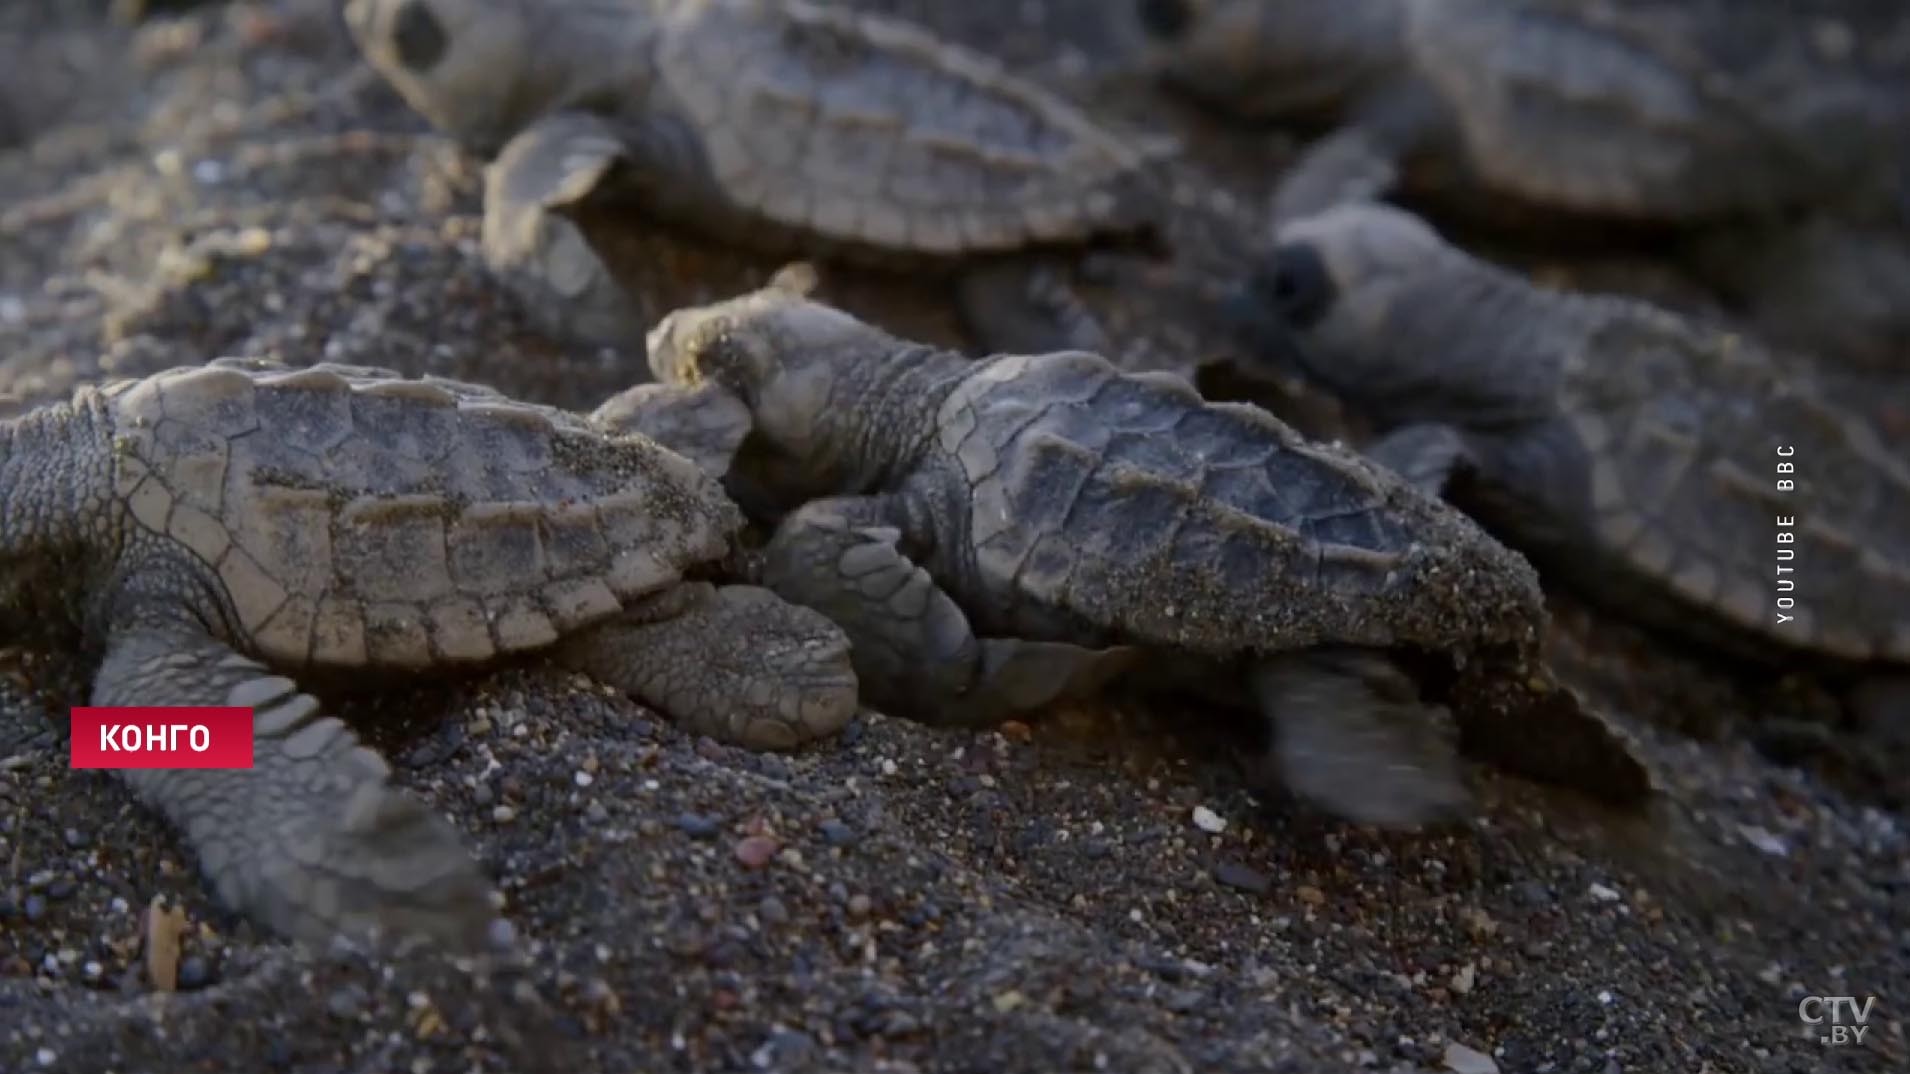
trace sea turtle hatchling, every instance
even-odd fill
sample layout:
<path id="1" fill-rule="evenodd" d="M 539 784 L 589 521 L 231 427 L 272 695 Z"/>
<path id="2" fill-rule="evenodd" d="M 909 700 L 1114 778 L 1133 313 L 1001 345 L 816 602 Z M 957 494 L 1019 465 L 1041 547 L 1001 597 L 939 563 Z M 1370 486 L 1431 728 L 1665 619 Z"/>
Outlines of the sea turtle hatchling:
<path id="1" fill-rule="evenodd" d="M 368 368 L 223 360 L 96 388 L 0 424 L 0 619 L 9 642 L 79 640 L 104 654 L 90 691 L 93 705 L 228 705 L 253 709 L 254 763 L 248 770 L 120 770 L 121 777 L 180 830 L 221 900 L 284 935 L 317 942 L 337 933 L 423 934 L 455 946 L 475 946 L 509 931 L 494 913 L 489 887 L 449 823 L 389 784 L 386 763 L 294 680 L 320 687 L 479 667 L 536 651 L 634 695 L 695 730 L 749 746 L 785 746 L 833 731 L 854 713 L 857 694 L 844 636 L 818 615 L 757 588 L 699 580 L 726 556 L 743 516 L 714 480 L 691 462 L 642 437 L 611 434 L 576 415 L 514 401 L 486 388 Z"/>
<path id="2" fill-rule="evenodd" d="M 741 249 L 921 269 L 943 266 L 961 280 L 958 309 L 983 344 L 1045 331 L 1060 316 L 1043 296 L 1052 273 L 1008 254 L 1151 233 L 1162 201 L 1149 163 L 1159 152 L 1119 138 L 1049 91 L 1007 73 L 997 63 L 906 22 L 803 0 L 350 0 L 345 17 L 364 55 L 420 113 L 474 151 L 496 157 L 487 169 L 484 226 L 486 260 L 558 331 L 602 343 L 640 346 L 652 316 L 617 282 L 579 224 L 578 209 L 633 206 L 646 217 Z"/>
<path id="3" fill-rule="evenodd" d="M 1814 0 L 1810 3 L 1532 0 L 1137 0 L 1142 22 L 1161 42 L 1158 65 L 1169 82 L 1222 108 L 1272 118 L 1331 117 L 1344 125 L 1309 150 L 1286 185 L 1288 219 L 1390 186 L 1411 157 L 1436 159 L 1447 175 L 1535 205 L 1604 217 L 1677 222 L 1821 203 L 1877 191 L 1861 180 L 1895 181 L 1906 151 L 1903 55 L 1910 47 L 1901 5 L 1873 0 Z"/>
<path id="4" fill-rule="evenodd" d="M 1459 250 L 1416 216 L 1382 205 L 1343 206 L 1287 225 L 1233 308 L 1265 358 L 1300 371 L 1339 395 L 1385 434 L 1368 453 L 1436 492 L 1453 479 L 1452 495 L 1541 568 L 1619 611 L 1738 653 L 1783 662 L 1813 656 L 1854 664 L 1910 664 L 1910 462 L 1857 415 L 1834 407 L 1752 341 L 1633 300 L 1547 291 Z"/>
<path id="5" fill-rule="evenodd" d="M 670 314 L 650 333 L 649 358 L 659 382 L 736 400 L 750 423 L 741 436 L 727 414 L 731 475 L 783 495 L 784 514 L 763 554 L 763 584 L 827 614 L 849 634 L 865 700 L 903 715 L 960 723 L 993 721 L 1101 687 L 1118 675 L 1140 685 L 1198 685 L 1269 713 L 1273 746 L 1258 768 L 1293 792 L 1358 821 L 1404 825 L 1436 817 L 1461 800 L 1452 757 L 1426 707 L 1377 652 L 1414 652 L 1465 663 L 1459 679 L 1516 684 L 1513 690 L 1453 690 L 1463 747 L 1520 771 L 1626 802 L 1648 798 L 1650 777 L 1621 737 L 1542 678 L 1533 657 L 1545 612 L 1531 567 L 1455 511 L 1344 450 L 1310 443 L 1257 407 L 1204 401 L 1183 379 L 1161 373 L 1123 374 L 1102 358 L 1078 351 L 980 360 L 902 340 L 806 296 L 814 274 L 794 269 L 754 294 Z"/>
<path id="6" fill-rule="evenodd" d="M 1587 224 L 1602 242 L 1628 231 L 1662 251 L 1670 239 L 1681 261 L 1775 341 L 1867 371 L 1900 369 L 1910 326 L 1910 25 L 1910 14 L 1894 0 L 1159 0 L 1137 0 L 1141 20 L 1157 39 L 1156 65 L 1166 82 L 1214 106 L 1246 117 L 1331 124 L 1283 177 L 1273 202 L 1276 220 L 1296 219 L 1340 203 L 1404 193 L 1450 217 L 1481 221 L 1501 216 L 1520 235 L 1543 223 Z"/>

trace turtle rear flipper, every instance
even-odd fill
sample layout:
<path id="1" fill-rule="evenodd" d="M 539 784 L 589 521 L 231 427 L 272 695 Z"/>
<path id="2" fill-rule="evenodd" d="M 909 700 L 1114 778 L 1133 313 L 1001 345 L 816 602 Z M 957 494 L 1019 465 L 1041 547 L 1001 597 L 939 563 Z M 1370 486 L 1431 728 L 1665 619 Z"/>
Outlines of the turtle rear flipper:
<path id="1" fill-rule="evenodd" d="M 389 766 L 336 718 L 319 714 L 319 703 L 296 685 L 210 636 L 184 616 L 147 614 L 112 632 L 91 698 L 97 705 L 240 706 L 254 710 L 254 763 L 247 769 L 126 769 L 119 772 L 141 797 L 178 827 L 223 901 L 287 936 L 320 944 L 336 933 L 398 937 L 420 933 L 461 951 L 508 943 L 510 930 L 492 906 L 491 889 L 450 824 L 419 801 L 388 784 Z"/>
<path id="2" fill-rule="evenodd" d="M 1249 674 L 1254 695 L 1273 726 L 1272 748 L 1263 763 L 1286 789 L 1354 822 L 1387 827 L 1410 827 L 1452 818 L 1468 802 L 1452 747 L 1440 736 L 1432 709 L 1388 685 L 1374 673 L 1385 668 L 1376 656 L 1325 648 L 1288 654 L 1262 661 Z"/>

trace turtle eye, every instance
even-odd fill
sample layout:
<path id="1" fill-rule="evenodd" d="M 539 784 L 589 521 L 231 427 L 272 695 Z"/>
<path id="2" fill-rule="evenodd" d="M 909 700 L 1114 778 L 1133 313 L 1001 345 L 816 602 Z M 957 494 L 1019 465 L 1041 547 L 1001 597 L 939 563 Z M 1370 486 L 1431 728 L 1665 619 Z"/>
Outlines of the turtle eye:
<path id="1" fill-rule="evenodd" d="M 743 375 L 746 354 L 731 325 L 721 318 L 708 318 L 692 326 L 678 338 L 675 356 L 679 375 L 688 382 L 714 381 L 732 388 L 746 379 Z"/>
<path id="2" fill-rule="evenodd" d="M 1164 41 L 1173 41 L 1182 37 L 1196 20 L 1196 4 L 1191 0 L 1138 0 L 1136 13 L 1143 29 L 1152 36 Z"/>
<path id="3" fill-rule="evenodd" d="M 406 0 L 395 14 L 392 24 L 392 41 L 400 61 L 409 70 L 419 73 L 426 72 L 441 60 L 447 48 L 448 38 L 443 25 L 424 0 Z"/>
<path id="4" fill-rule="evenodd" d="M 1291 328 L 1307 328 L 1325 314 L 1335 298 L 1335 287 L 1322 258 L 1310 244 L 1290 243 L 1278 247 L 1270 258 L 1257 269 L 1254 285 L 1257 292 Z"/>

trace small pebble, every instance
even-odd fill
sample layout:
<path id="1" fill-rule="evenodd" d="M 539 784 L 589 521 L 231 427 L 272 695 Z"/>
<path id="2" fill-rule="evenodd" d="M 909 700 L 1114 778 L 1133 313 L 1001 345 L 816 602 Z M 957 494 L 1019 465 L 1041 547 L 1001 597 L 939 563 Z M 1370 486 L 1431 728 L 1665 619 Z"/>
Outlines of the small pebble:
<path id="1" fill-rule="evenodd" d="M 702 839 L 712 838 L 719 833 L 721 825 L 713 818 L 694 813 L 685 812 L 678 815 L 675 820 L 676 826 L 683 832 L 693 838 Z"/>
<path id="2" fill-rule="evenodd" d="M 853 919 L 859 919 L 866 918 L 872 909 L 872 902 L 866 894 L 859 893 L 850 897 L 847 903 L 847 909 L 849 916 Z"/>
<path id="3" fill-rule="evenodd" d="M 1323 905 L 1326 901 L 1326 895 L 1318 888 L 1311 885 L 1301 885 L 1295 889 L 1296 896 L 1303 902 L 1313 906 Z"/>
<path id="4" fill-rule="evenodd" d="M 185 958 L 179 965 L 177 985 L 180 990 L 193 990 L 205 987 L 213 980 L 210 966 L 206 959 L 196 954 Z"/>
<path id="5" fill-rule="evenodd" d="M 601 802 L 593 800 L 585 810 L 586 819 L 593 824 L 603 824 L 609 819 L 608 811 Z"/>
<path id="6" fill-rule="evenodd" d="M 1594 882 L 1589 886 L 1589 894 L 1597 900 L 1605 902 L 1614 902 L 1623 898 L 1619 892 L 1605 885 Z"/>
<path id="7" fill-rule="evenodd" d="M 1192 812 L 1192 820 L 1195 826 L 1205 832 L 1212 834 L 1218 834 L 1224 831 L 1226 827 L 1226 820 L 1202 804 L 1194 808 Z"/>
<path id="8" fill-rule="evenodd" d="M 513 822 L 516 816 L 516 810 L 508 805 L 498 805 L 491 811 L 494 821 L 501 824 Z"/>
<path id="9" fill-rule="evenodd" d="M 790 912 L 785 904 L 779 899 L 773 896 L 763 899 L 758 908 L 759 915 L 765 924 L 781 926 L 788 923 L 791 918 Z"/>
<path id="10" fill-rule="evenodd" d="M 66 828 L 63 834 L 64 841 L 69 848 L 76 849 L 82 849 L 90 845 L 91 840 L 89 835 L 85 832 L 75 828 Z"/>
<path id="11" fill-rule="evenodd" d="M 44 917 L 48 903 L 44 896 L 37 894 L 31 894 L 25 899 L 24 908 L 27 920 L 37 922 Z"/>
<path id="12" fill-rule="evenodd" d="M 1788 857 L 1788 847 L 1782 839 L 1765 829 L 1756 825 L 1740 824 L 1739 831 L 1744 839 L 1754 848 L 1765 854 L 1776 857 Z"/>
<path id="13" fill-rule="evenodd" d="M 751 1054 L 751 1062 L 759 1068 L 785 1069 L 807 1065 L 816 1050 L 815 1040 L 807 1034 L 796 1030 L 776 1029 L 761 1047 Z"/>
<path id="14" fill-rule="evenodd" d="M 748 868 L 761 868 L 774 858 L 779 848 L 778 844 L 774 839 L 761 835 L 744 838 L 735 845 L 734 854 L 738 861 Z"/>
<path id="15" fill-rule="evenodd" d="M 1443 1066 L 1456 1074 L 1499 1074 L 1499 1067 L 1490 1056 L 1460 1043 L 1452 1042 L 1447 1045 L 1443 1057 Z"/>
<path id="16" fill-rule="evenodd" d="M 1272 881 L 1268 876 L 1259 871 L 1235 862 L 1225 861 L 1214 865 L 1213 874 L 1216 880 L 1223 885 L 1257 894 L 1265 894 L 1272 889 Z"/>
<path id="17" fill-rule="evenodd" d="M 858 833 L 854 828 L 840 820 L 833 819 L 822 822 L 818 827 L 819 833 L 829 845 L 838 847 L 850 845 L 857 841 Z"/>
<path id="18" fill-rule="evenodd" d="M 1473 963 L 1467 963 L 1453 976 L 1450 982 L 1450 986 L 1454 992 L 1462 995 L 1471 993 L 1476 984 L 1476 969 Z"/>
<path id="19" fill-rule="evenodd" d="M 355 984 L 349 984 L 332 992 L 327 1001 L 327 1008 L 333 1016 L 342 1020 L 352 1020 L 359 1017 L 369 1000 L 367 992 L 361 987 Z"/>

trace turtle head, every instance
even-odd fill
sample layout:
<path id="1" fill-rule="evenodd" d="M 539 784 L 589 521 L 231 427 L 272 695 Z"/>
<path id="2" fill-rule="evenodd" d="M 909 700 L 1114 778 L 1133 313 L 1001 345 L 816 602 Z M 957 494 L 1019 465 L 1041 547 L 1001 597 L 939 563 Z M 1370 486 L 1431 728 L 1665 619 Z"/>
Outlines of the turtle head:
<path id="1" fill-rule="evenodd" d="M 477 153 L 493 155 L 518 131 L 544 114 L 578 103 L 615 63 L 613 52 L 642 30 L 646 21 L 640 6 L 559 0 L 347 0 L 344 11 L 347 26 L 366 60 L 427 120 Z"/>
<path id="2" fill-rule="evenodd" d="M 1280 119 L 1324 113 L 1345 105 L 1397 71 L 1402 61 L 1400 0 L 1135 0 L 1138 20 L 1153 44 L 1153 64 L 1168 84 L 1229 113 L 1256 119 Z"/>
<path id="3" fill-rule="evenodd" d="M 849 314 L 808 297 L 816 282 L 813 270 L 801 265 L 787 268 L 763 289 L 718 303 L 673 311 L 654 327 L 647 338 L 649 363 L 660 382 L 692 387 L 712 382 L 743 402 L 752 417 L 751 446 L 785 460 L 815 492 L 841 491 L 842 476 L 852 469 L 857 448 L 854 404 L 867 385 L 858 381 L 879 369 L 894 341 L 884 333 Z"/>
<path id="4" fill-rule="evenodd" d="M 1409 392 L 1443 361 L 1442 340 L 1421 338 L 1410 332 L 1427 300 L 1436 303 L 1452 269 L 1472 263 L 1416 216 L 1375 202 L 1342 206 L 1283 225 L 1272 250 L 1258 259 L 1244 284 L 1227 303 L 1227 318 L 1258 358 L 1283 372 L 1294 372 L 1358 404 Z M 1458 302 L 1459 296 L 1446 287 L 1447 301 Z"/>

